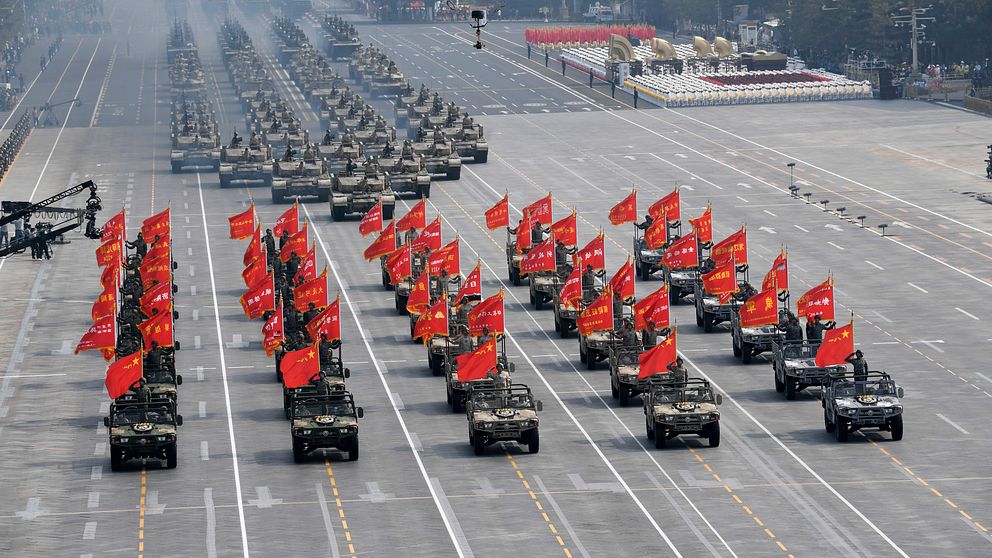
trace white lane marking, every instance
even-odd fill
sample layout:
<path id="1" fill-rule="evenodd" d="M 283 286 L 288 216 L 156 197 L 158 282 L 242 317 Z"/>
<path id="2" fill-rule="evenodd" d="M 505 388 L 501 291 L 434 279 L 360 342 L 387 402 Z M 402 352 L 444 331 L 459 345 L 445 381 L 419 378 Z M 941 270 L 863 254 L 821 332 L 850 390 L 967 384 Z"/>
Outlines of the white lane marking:
<path id="1" fill-rule="evenodd" d="M 315 483 L 315 489 L 317 493 L 318 501 L 322 516 L 324 525 L 326 531 L 331 552 L 331 558 L 340 558 L 340 552 L 337 545 L 337 541 L 331 520 L 324 491 L 323 483 Z"/>
<path id="2" fill-rule="evenodd" d="M 942 414 L 940 413 L 936 413 L 936 416 L 965 435 L 970 435 L 970 433 L 966 430 Z"/>
<path id="3" fill-rule="evenodd" d="M 32 374 L 10 375 L 0 375 L 0 380 L 11 378 L 30 378 L 41 377 L 64 376 L 67 374 L 63 373 L 51 373 L 49 374 Z"/>
<path id="4" fill-rule="evenodd" d="M 89 492 L 88 497 L 87 508 L 95 508 L 99 507 L 100 495 L 102 494 L 99 492 Z"/>
<path id="5" fill-rule="evenodd" d="M 212 301 L 214 312 L 222 381 L 224 389 L 224 397 L 227 413 L 227 418 L 235 485 L 236 498 L 238 510 L 242 545 L 242 551 L 244 558 L 249 557 L 248 543 L 241 484 L 231 405 L 230 391 L 228 382 L 226 360 L 221 326 L 216 284 L 206 216 L 205 202 L 202 193 L 202 184 L 199 174 L 197 174 L 198 195 L 201 207 L 201 213 L 204 230 L 207 260 L 210 279 Z"/>
<path id="6" fill-rule="evenodd" d="M 866 263 L 874 267 L 879 270 L 884 270 L 884 268 L 868 260 L 865 260 L 865 264 Z"/>
<path id="7" fill-rule="evenodd" d="M 375 354 L 366 333 L 366 328 L 362 327 L 356 311 L 354 307 L 347 289 L 342 289 L 341 293 L 354 321 L 359 327 L 359 332 L 366 350 L 372 358 L 372 363 L 375 368 L 392 407 L 395 415 L 411 449 L 415 460 L 423 478 L 427 485 L 457 554 L 461 558 L 474 555 L 466 542 L 459 541 L 453 528 L 454 515 L 450 518 L 442 505 L 435 487 L 432 483 L 419 453 L 416 449 L 410 432 L 402 415 L 393 397 L 393 393 L 383 372 L 381 364 L 375 358 Z M 320 246 L 329 267 L 338 283 L 342 284 L 337 266 L 331 258 L 317 227 L 315 225 L 312 229 Z M 312 222 L 307 203 L 302 206 L 307 219 Z"/>
<path id="8" fill-rule="evenodd" d="M 200 401 L 198 405 L 198 414 L 199 418 L 205 418 L 206 416 L 206 402 L 204 401 Z"/>
<path id="9" fill-rule="evenodd" d="M 877 311 L 872 310 L 874 311 L 872 312 L 879 318 L 889 323 L 894 323 L 889 319 Z"/>
<path id="10" fill-rule="evenodd" d="M 201 460 L 205 461 L 209 461 L 209 449 L 207 441 L 200 441 L 200 452 Z"/>
<path id="11" fill-rule="evenodd" d="M 750 202 L 746 199 L 740 196 L 736 196 L 737 198 L 738 199 L 745 203 L 749 203 Z"/>
<path id="12" fill-rule="evenodd" d="M 774 213 L 766 209 L 762 211 L 763 212 L 773 217 L 777 217 L 778 216 Z"/>
<path id="13" fill-rule="evenodd" d="M 992 378 L 990 378 L 981 373 L 976 373 L 977 376 L 981 378 L 987 382 L 992 383 Z"/>
<path id="14" fill-rule="evenodd" d="M 911 282 L 907 282 L 908 285 L 916 289 L 925 294 L 928 294 L 928 291 L 917 285 Z"/>
<path id="15" fill-rule="evenodd" d="M 809 233 L 809 230 L 808 230 L 803 227 L 799 225 L 794 225 L 795 227 L 796 228 L 803 232 L 808 233 Z"/>
<path id="16" fill-rule="evenodd" d="M 216 541 L 216 513 L 212 495 L 212 488 L 204 488 L 204 503 L 206 510 L 206 540 L 207 554 L 208 558 L 217 558 Z"/>
<path id="17" fill-rule="evenodd" d="M 82 536 L 82 540 L 94 540 L 95 538 L 97 527 L 97 523 L 98 522 L 94 521 L 84 523 L 84 530 Z"/>
<path id="18" fill-rule="evenodd" d="M 840 250 L 844 250 L 846 249 L 830 241 L 828 241 L 828 244 Z"/>
<path id="19" fill-rule="evenodd" d="M 955 307 L 956 310 L 965 315 L 975 320 L 981 320 L 978 317 L 958 307 Z"/>
<path id="20" fill-rule="evenodd" d="M 987 178 L 983 175 L 970 172 L 964 170 L 929 158 L 918 155 L 884 144 L 879 144 L 880 146 L 930 163 L 939 165 L 949 169 L 953 170 L 972 176 L 983 178 Z"/>

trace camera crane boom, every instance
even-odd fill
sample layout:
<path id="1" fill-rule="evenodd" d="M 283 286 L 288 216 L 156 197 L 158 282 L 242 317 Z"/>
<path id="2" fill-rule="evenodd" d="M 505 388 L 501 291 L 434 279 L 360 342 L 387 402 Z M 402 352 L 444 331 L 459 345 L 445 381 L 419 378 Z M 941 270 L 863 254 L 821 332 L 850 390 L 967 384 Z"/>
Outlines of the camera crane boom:
<path id="1" fill-rule="evenodd" d="M 29 220 L 33 214 L 43 210 L 55 214 L 66 214 L 72 217 L 54 225 L 49 229 L 32 238 L 14 238 L 8 245 L 0 250 L 0 258 L 21 251 L 42 240 L 49 241 L 80 226 L 86 221 L 85 237 L 93 239 L 101 239 L 101 232 L 95 225 L 96 213 L 102 209 L 101 201 L 97 193 L 97 186 L 91 179 L 36 203 L 3 201 L 4 216 L 0 216 L 0 226 L 4 226 L 19 219 Z M 63 199 L 88 191 L 89 195 L 85 209 L 68 209 L 50 207 Z"/>

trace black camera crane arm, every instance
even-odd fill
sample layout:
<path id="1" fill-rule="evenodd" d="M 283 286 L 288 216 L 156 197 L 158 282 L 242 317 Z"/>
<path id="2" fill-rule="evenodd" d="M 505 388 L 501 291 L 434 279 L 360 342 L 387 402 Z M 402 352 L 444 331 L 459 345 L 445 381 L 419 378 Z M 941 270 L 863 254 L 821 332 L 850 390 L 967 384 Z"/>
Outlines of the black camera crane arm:
<path id="1" fill-rule="evenodd" d="M 0 226 L 8 224 L 22 218 L 30 216 L 32 213 L 50 206 L 65 198 L 73 196 L 88 190 L 90 191 L 90 200 L 95 199 L 99 202 L 99 198 L 97 195 L 97 186 L 91 179 L 86 182 L 79 184 L 46 199 L 14 211 L 7 215 L 0 218 Z"/>

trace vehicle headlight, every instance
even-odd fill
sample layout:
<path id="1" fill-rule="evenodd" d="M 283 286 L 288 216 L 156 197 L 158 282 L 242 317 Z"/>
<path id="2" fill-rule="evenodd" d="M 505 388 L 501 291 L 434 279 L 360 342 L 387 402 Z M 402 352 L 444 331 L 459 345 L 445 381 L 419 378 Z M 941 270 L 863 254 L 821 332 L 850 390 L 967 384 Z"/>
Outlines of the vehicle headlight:
<path id="1" fill-rule="evenodd" d="M 713 420 L 717 420 L 721 417 L 719 411 L 714 411 L 709 414 L 709 418 Z"/>
<path id="2" fill-rule="evenodd" d="M 309 429 L 299 429 L 296 431 L 297 435 L 307 436 L 311 434 L 313 432 Z"/>
<path id="3" fill-rule="evenodd" d="M 625 374 L 621 375 L 621 380 L 626 383 L 633 383 L 637 381 L 637 375 L 633 374 Z"/>
<path id="4" fill-rule="evenodd" d="M 167 435 L 157 437 L 157 441 L 162 442 L 166 442 L 171 441 L 175 439 L 175 436 L 171 434 L 167 434 Z"/>
<path id="5" fill-rule="evenodd" d="M 902 412 L 903 408 L 900 404 L 896 406 L 888 407 L 884 408 L 884 413 L 887 415 L 894 415 Z"/>
<path id="6" fill-rule="evenodd" d="M 666 415 L 662 418 L 665 422 L 669 422 L 674 421 L 674 419 L 675 417 L 671 415 Z"/>
<path id="7" fill-rule="evenodd" d="M 112 443 L 127 443 L 128 441 L 128 437 L 115 436 L 111 439 Z"/>
<path id="8" fill-rule="evenodd" d="M 475 428 L 483 430 L 490 429 L 492 428 L 493 424 L 488 422 L 479 422 L 481 423 L 476 423 Z"/>

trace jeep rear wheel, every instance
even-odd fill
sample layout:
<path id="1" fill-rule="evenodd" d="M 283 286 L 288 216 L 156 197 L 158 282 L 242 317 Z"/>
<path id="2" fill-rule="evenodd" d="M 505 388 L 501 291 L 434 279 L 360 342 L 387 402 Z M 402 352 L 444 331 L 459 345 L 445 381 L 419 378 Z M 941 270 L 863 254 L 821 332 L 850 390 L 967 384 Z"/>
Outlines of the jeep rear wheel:
<path id="1" fill-rule="evenodd" d="M 892 441 L 898 441 L 902 440 L 903 436 L 903 419 L 902 415 L 898 415 L 890 419 L 889 425 L 892 436 Z"/>
<path id="2" fill-rule="evenodd" d="M 714 323 L 714 318 L 710 315 L 704 312 L 702 316 L 702 325 L 705 333 L 710 333 L 713 331 Z"/>

